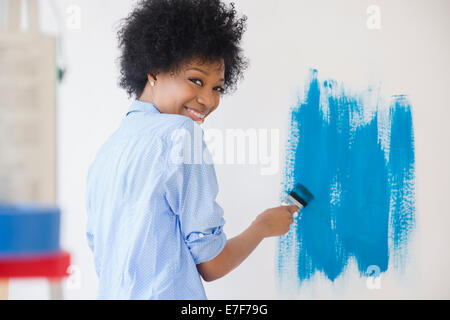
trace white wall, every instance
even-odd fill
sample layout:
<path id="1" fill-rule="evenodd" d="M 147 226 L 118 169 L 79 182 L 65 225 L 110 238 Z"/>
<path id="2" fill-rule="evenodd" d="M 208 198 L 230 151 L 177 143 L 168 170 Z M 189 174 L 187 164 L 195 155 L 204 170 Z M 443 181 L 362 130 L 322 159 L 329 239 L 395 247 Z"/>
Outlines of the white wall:
<path id="1" fill-rule="evenodd" d="M 304 286 L 298 294 L 277 292 L 274 268 L 276 238 L 267 239 L 236 269 L 226 277 L 204 285 L 209 299 L 346 298 L 425 298 L 450 298 L 450 276 L 447 271 L 450 266 L 450 238 L 447 228 L 450 218 L 446 200 L 450 181 L 448 141 L 450 137 L 447 121 L 450 115 L 446 92 L 450 77 L 449 48 L 450 31 L 448 15 L 450 3 L 446 1 L 312 0 L 308 1 L 292 0 L 273 1 L 265 0 L 236 0 L 237 9 L 248 16 L 248 27 L 243 44 L 246 56 L 250 58 L 251 66 L 235 96 L 225 98 L 203 128 L 236 129 L 280 129 L 279 151 L 280 167 L 276 175 L 260 175 L 265 165 L 215 165 L 220 188 L 218 201 L 225 210 L 225 232 L 230 239 L 245 229 L 257 215 L 268 208 L 277 206 L 281 180 L 288 109 L 295 101 L 297 89 L 302 91 L 309 66 L 317 68 L 321 77 L 330 77 L 357 88 L 377 80 L 382 80 L 386 96 L 396 93 L 408 94 L 413 106 L 416 146 L 417 204 L 417 230 L 410 242 L 410 259 L 404 272 L 390 271 L 382 275 L 381 290 L 367 290 L 365 279 L 357 277 L 351 270 L 333 283 L 318 277 Z M 57 0 L 56 7 L 64 25 L 70 14 L 65 11 L 71 4 L 81 7 L 81 29 L 75 30 L 63 26 L 64 46 L 68 68 L 67 77 L 59 92 L 58 139 L 58 200 L 63 211 L 62 246 L 72 252 L 73 264 L 79 267 L 82 285 L 77 289 L 65 287 L 66 297 L 72 299 L 92 299 L 96 297 L 97 280 L 91 255 L 85 240 L 85 179 L 88 167 L 100 146 L 119 124 L 130 104 L 124 91 L 116 86 L 118 72 L 115 63 L 118 53 L 114 24 L 129 12 L 133 1 L 87 0 Z M 12 298 L 46 298 L 46 288 L 42 281 L 21 281 L 13 282 Z M 42 29 L 50 34 L 56 32 L 57 27 L 47 0 L 41 0 Z M 381 16 L 381 30 L 369 30 L 366 23 L 370 15 L 366 11 L 370 5 L 379 5 Z"/>

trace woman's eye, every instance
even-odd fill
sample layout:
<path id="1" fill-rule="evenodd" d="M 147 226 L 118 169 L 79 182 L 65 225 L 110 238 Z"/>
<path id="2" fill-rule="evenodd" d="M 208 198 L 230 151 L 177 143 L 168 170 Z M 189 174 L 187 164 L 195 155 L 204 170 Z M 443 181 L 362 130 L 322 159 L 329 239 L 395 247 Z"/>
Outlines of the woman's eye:
<path id="1" fill-rule="evenodd" d="M 201 82 L 199 83 L 202 84 L 202 81 L 199 79 L 191 79 L 189 80 L 195 83 Z M 220 90 L 216 90 L 222 93 L 223 91 L 224 93 L 224 88 L 220 87 L 215 88 Z"/>
<path id="2" fill-rule="evenodd" d="M 197 81 L 201 83 L 202 83 L 202 81 L 198 79 L 190 79 L 191 81 L 195 83 Z"/>

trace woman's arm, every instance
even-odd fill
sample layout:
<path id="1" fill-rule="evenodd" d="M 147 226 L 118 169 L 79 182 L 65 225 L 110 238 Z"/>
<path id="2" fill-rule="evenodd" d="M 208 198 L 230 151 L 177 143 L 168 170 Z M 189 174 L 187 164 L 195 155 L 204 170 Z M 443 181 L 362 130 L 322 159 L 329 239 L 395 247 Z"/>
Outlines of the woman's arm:
<path id="1" fill-rule="evenodd" d="M 208 282 L 216 280 L 222 277 L 230 272 L 243 262 L 265 237 L 276 236 L 282 235 L 288 232 L 293 221 L 292 214 L 298 210 L 298 206 L 284 206 L 269 209 L 258 216 L 246 230 L 237 236 L 228 240 L 224 248 L 220 254 L 211 260 L 197 265 L 197 269 L 204 280 Z"/>

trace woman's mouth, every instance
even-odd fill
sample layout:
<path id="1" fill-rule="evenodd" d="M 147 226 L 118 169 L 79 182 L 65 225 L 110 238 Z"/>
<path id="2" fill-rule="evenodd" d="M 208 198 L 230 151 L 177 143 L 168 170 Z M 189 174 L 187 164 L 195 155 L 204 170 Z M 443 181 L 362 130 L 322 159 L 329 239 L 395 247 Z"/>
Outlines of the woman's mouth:
<path id="1" fill-rule="evenodd" d="M 205 120 L 205 116 L 201 114 L 196 111 L 185 106 L 184 107 L 188 112 L 191 118 L 192 119 L 199 124 L 202 124 Z"/>

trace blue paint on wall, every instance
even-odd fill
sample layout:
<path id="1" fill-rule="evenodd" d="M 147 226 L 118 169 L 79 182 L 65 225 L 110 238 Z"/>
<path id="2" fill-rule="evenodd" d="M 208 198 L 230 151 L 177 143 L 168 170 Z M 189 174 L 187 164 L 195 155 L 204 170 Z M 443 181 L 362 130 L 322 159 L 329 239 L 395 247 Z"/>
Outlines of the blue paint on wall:
<path id="1" fill-rule="evenodd" d="M 383 109 L 377 106 L 371 110 L 365 105 L 367 92 L 360 94 L 348 94 L 343 86 L 332 80 L 319 82 L 316 69 L 311 71 L 304 98 L 291 111 L 289 138 L 287 145 L 285 175 L 280 199 L 298 182 L 304 185 L 313 193 L 315 198 L 302 212 L 288 234 L 279 238 L 277 268 L 279 279 L 297 277 L 300 283 L 318 271 L 333 281 L 343 273 L 351 258 L 356 262 L 360 275 L 368 276 L 369 266 L 377 266 L 382 273 L 388 269 L 391 254 L 405 251 L 408 235 L 414 226 L 414 142 L 411 109 L 406 96 L 393 96 L 391 106 Z M 288 273 L 293 263 L 296 269 L 295 275 Z M 377 94 L 369 89 L 369 94 Z"/>

